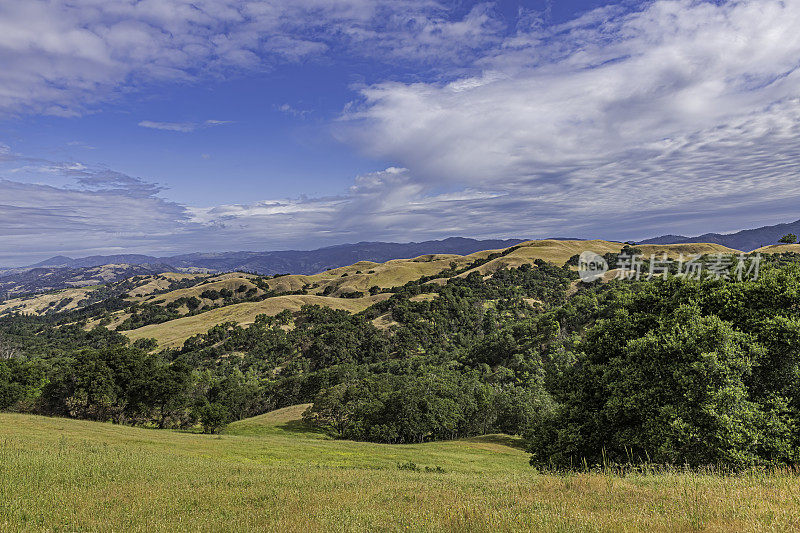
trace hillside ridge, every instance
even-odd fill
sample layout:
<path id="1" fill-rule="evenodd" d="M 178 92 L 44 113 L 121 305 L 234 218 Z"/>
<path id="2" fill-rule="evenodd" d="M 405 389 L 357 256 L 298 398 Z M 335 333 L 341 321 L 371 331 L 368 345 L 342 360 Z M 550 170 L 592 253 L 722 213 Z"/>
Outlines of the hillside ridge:
<path id="1" fill-rule="evenodd" d="M 661 244 L 709 243 L 720 244 L 732 248 L 748 252 L 763 248 L 769 245 L 776 244 L 781 237 L 789 233 L 800 234 L 800 220 L 788 223 L 784 223 L 739 231 L 725 234 L 717 233 L 707 233 L 694 237 L 670 234 L 638 241 L 637 244 Z"/>

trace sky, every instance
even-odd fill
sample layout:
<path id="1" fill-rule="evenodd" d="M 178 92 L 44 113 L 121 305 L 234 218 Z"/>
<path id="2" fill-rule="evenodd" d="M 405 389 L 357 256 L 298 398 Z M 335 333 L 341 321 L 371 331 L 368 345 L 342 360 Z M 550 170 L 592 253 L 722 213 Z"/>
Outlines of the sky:
<path id="1" fill-rule="evenodd" d="M 0 0 L 0 266 L 24 265 L 56 255 L 80 256 L 125 253 L 167 255 L 199 251 L 306 249 L 358 241 L 408 242 L 457 236 L 481 238 L 577 237 L 629 240 L 671 233 L 727 232 L 798 219 L 800 135 L 800 2 L 789 0 L 702 1 L 698 0 L 547 0 L 480 2 L 434 0 L 112 0 Z"/>

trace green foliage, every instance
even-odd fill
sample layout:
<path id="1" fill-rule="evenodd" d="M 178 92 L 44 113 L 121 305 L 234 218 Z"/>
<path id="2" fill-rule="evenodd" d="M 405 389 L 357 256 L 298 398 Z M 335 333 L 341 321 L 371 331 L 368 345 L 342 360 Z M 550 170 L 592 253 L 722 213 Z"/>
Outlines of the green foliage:
<path id="1" fill-rule="evenodd" d="M 228 410 L 224 405 L 217 403 L 207 403 L 198 408 L 198 417 L 203 428 L 203 432 L 212 434 L 217 433 L 227 424 L 230 419 L 230 414 Z"/>
<path id="2" fill-rule="evenodd" d="M 797 242 L 797 236 L 794 234 L 789 233 L 783 236 L 779 241 L 781 243 L 789 244 L 793 244 Z"/>
<path id="3" fill-rule="evenodd" d="M 147 325 L 167 322 L 181 316 L 177 310 L 177 306 L 173 305 L 165 307 L 156 304 L 148 303 L 136 304 L 130 307 L 131 315 L 117 327 L 118 331 L 132 330 Z"/>
<path id="4" fill-rule="evenodd" d="M 25 406 L 31 404 L 35 401 L 37 392 L 43 385 L 45 381 L 45 376 L 42 366 L 36 362 L 9 359 L 0 361 L 0 411 L 16 407 L 24 410 Z"/>
<path id="5" fill-rule="evenodd" d="M 203 291 L 200 295 L 201 298 L 208 299 L 213 301 L 219 299 L 223 297 L 220 292 L 212 289 L 208 289 Z"/>
<path id="6" fill-rule="evenodd" d="M 540 417 L 529 431 L 534 464 L 563 468 L 574 467 L 584 463 L 655 461 L 659 463 L 737 467 L 798 461 L 799 378 L 800 323 L 791 300 L 797 296 L 800 278 L 797 266 L 768 270 L 758 281 L 736 283 L 674 279 L 612 287 L 601 296 L 603 301 L 572 348 L 577 354 L 576 363 L 568 368 L 550 390 L 558 406 L 549 415 Z"/>
<path id="7" fill-rule="evenodd" d="M 500 432 L 527 435 L 534 465 L 549 468 L 576 468 L 591 464 L 657 462 L 666 464 L 739 468 L 755 465 L 796 463 L 800 458 L 800 268 L 797 253 L 766 257 L 758 280 L 659 278 L 652 281 L 617 280 L 607 284 L 580 285 L 567 297 L 575 272 L 540 261 L 486 276 L 454 267 L 389 290 L 373 288 L 369 292 L 392 292 L 389 298 L 356 315 L 314 305 L 272 316 L 259 315 L 249 327 L 226 322 L 190 339 L 179 349 L 153 353 L 156 345 L 146 340 L 129 345 L 124 336 L 101 327 L 86 331 L 80 313 L 39 317 L 9 316 L 0 323 L 0 408 L 160 427 L 199 427 L 216 433 L 227 423 L 285 406 L 313 402 L 305 420 L 336 437 L 390 443 L 416 443 Z M 202 312 L 200 299 L 181 298 L 163 306 L 150 303 L 133 305 L 125 328 L 178 316 L 184 305 L 193 313 Z M 244 284 L 234 291 L 223 289 L 212 295 L 226 304 L 251 292 Z M 392 326 L 380 330 L 372 322 L 376 317 L 388 318 Z M 608 254 L 606 259 L 613 267 L 620 254 Z M 253 278 L 269 297 L 264 279 Z M 91 311 L 107 316 L 107 307 Z M 445 284 L 430 282 L 447 276 Z"/>

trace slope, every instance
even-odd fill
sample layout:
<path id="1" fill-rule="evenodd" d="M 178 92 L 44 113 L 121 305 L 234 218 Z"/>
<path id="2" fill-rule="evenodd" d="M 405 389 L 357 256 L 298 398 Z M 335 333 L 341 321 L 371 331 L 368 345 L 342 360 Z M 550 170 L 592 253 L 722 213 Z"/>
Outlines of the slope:
<path id="1" fill-rule="evenodd" d="M 760 473 L 751 477 L 678 473 L 663 475 L 579 473 L 565 476 L 537 474 L 528 464 L 528 457 L 516 439 L 496 434 L 467 440 L 410 445 L 386 445 L 325 439 L 291 424 L 294 418 L 279 415 L 232 425 L 228 434 L 213 436 L 17 414 L 0 414 L 0 495 L 0 531 L 203 531 L 251 530 L 288 532 L 394 530 L 431 531 L 677 531 L 792 530 L 798 528 L 796 509 L 800 480 L 789 473 Z M 414 462 L 421 471 L 398 469 L 398 465 Z M 423 467 L 440 467 L 444 472 L 425 472 Z"/>
<path id="2" fill-rule="evenodd" d="M 317 305 L 354 312 L 360 312 L 377 302 L 388 298 L 390 294 L 379 294 L 379 295 L 353 299 L 326 297 L 311 295 L 300 295 L 278 296 L 258 302 L 247 302 L 221 307 L 195 315 L 184 317 L 158 324 L 153 324 L 122 332 L 133 341 L 145 338 L 155 338 L 159 347 L 179 347 L 189 338 L 194 335 L 207 332 L 213 326 L 226 322 L 234 322 L 244 325 L 253 323 L 257 315 L 264 314 L 273 316 L 284 310 L 297 311 L 304 305 Z"/>

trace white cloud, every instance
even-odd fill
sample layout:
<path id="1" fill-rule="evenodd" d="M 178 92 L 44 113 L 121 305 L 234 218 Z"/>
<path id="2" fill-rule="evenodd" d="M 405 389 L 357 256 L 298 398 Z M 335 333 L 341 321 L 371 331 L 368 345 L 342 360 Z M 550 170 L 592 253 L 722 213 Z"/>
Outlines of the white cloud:
<path id="1" fill-rule="evenodd" d="M 225 76 L 246 71 L 269 69 L 274 64 L 319 56 L 333 50 L 348 50 L 364 55 L 429 61 L 456 60 L 470 50 L 496 39 L 491 33 L 498 28 L 486 7 L 480 5 L 462 19 L 449 20 L 450 11 L 434 0 L 345 0 L 334 2 L 323 0 L 123 0 L 5 0 L 0 3 L 0 112 L 31 112 L 68 116 L 78 115 L 121 92 L 156 82 L 194 81 L 210 76 Z"/>
<path id="2" fill-rule="evenodd" d="M 184 208 L 156 197 L 157 187 L 122 176 L 83 180 L 78 187 L 69 188 L 0 179 L 0 264 L 9 265 L 22 264 L 53 250 L 85 255 L 100 251 L 108 252 L 118 247 L 157 247 L 160 239 L 175 239 L 189 224 Z"/>
<path id="3" fill-rule="evenodd" d="M 277 110 L 283 113 L 291 116 L 300 118 L 304 118 L 313 111 L 309 110 L 299 109 L 287 103 L 285 103 L 275 107 Z"/>
<path id="4" fill-rule="evenodd" d="M 180 206 L 159 198 L 160 186 L 104 169 L 23 158 L 0 144 L 0 159 L 13 167 L 8 172 L 15 180 L 0 183 L 0 249 L 30 254 L 36 249 L 69 254 L 76 250 L 124 249 L 142 252 L 310 247 L 359 240 L 416 240 L 449 236 L 508 237 L 580 236 L 631 239 L 673 232 L 727 231 L 798 218 L 800 159 L 800 83 L 797 67 L 800 56 L 800 3 L 771 0 L 746 0 L 723 3 L 682 0 L 657 0 L 630 14 L 612 5 L 560 26 L 546 27 L 533 17 L 523 17 L 515 34 L 503 38 L 487 7 L 480 6 L 453 22 L 436 4 L 408 1 L 406 12 L 387 3 L 352 0 L 338 3 L 306 0 L 297 3 L 239 2 L 185 4 L 172 0 L 168 4 L 149 2 L 111 4 L 84 2 L 96 15 L 81 26 L 69 20 L 53 39 L 30 40 L 32 66 L 0 72 L 0 107 L 17 105 L 72 110 L 99 87 L 116 87 L 119 79 L 191 78 L 227 62 L 245 68 L 262 68 L 265 53 L 288 60 L 343 45 L 385 57 L 442 60 L 441 82 L 385 82 L 362 88 L 360 101 L 349 107 L 340 124 L 340 136 L 373 156 L 392 161 L 398 166 L 357 177 L 352 187 L 336 197 L 266 200 L 244 205 Z M 190 132 L 217 122 L 142 122 L 140 126 Z M 40 76 L 61 53 L 74 69 L 53 71 L 64 83 Z M 21 39 L 0 30 L 0 65 L 6 66 L 8 50 Z M 9 104 L 9 80 L 26 78 L 21 84 L 31 94 Z M 107 20 L 116 16 L 130 25 L 110 31 Z M 476 69 L 472 75 L 452 76 L 470 65 Z M 35 181 L 63 180 L 56 186 L 30 183 Z M 236 31 L 220 32 L 219 20 Z M 45 16 L 42 24 L 59 25 Z M 36 35 L 51 35 L 41 27 Z"/>
<path id="5" fill-rule="evenodd" d="M 138 122 L 138 126 L 153 129 L 178 132 L 192 132 L 199 129 L 234 123 L 232 121 L 208 120 L 201 122 L 162 122 L 146 120 Z"/>
<path id="6" fill-rule="evenodd" d="M 657 0 L 636 13 L 624 13 L 618 8 L 603 8 L 562 26 L 546 29 L 538 25 L 523 29 L 475 61 L 485 73 L 442 83 L 385 82 L 362 88 L 362 101 L 347 109 L 340 135 L 362 147 L 367 154 L 405 164 L 416 182 L 427 187 L 463 187 L 504 191 L 529 200 L 531 211 L 548 212 L 553 205 L 574 218 L 563 220 L 565 231 L 584 226 L 573 219 L 579 216 L 601 228 L 618 213 L 631 210 L 633 202 L 641 212 L 672 211 L 692 216 L 689 205 L 735 202 L 741 209 L 799 195 L 796 175 L 800 162 L 800 32 L 800 3 L 762 0 L 717 3 L 688 0 Z M 531 216 L 531 229 L 548 226 Z M 628 235 L 643 236 L 639 227 Z"/>

